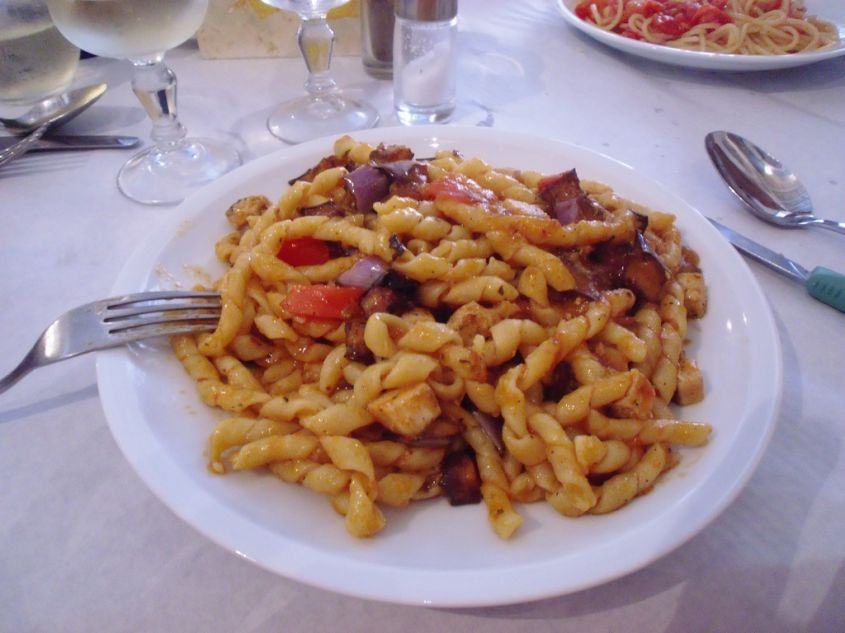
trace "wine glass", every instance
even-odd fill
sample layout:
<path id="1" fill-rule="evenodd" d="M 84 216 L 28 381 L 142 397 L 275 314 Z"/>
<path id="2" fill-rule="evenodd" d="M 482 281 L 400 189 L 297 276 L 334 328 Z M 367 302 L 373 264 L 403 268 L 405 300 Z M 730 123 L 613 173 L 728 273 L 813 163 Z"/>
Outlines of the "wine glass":
<path id="1" fill-rule="evenodd" d="M 273 111 L 268 119 L 268 127 L 275 136 L 289 143 L 298 143 L 315 138 L 374 127 L 378 123 L 379 115 L 376 109 L 368 103 L 351 99 L 342 94 L 329 72 L 334 38 L 334 33 L 326 18 L 327 11 L 345 3 L 349 0 L 261 0 L 265 4 L 296 13 L 299 17 L 298 44 L 309 72 L 305 85 L 308 95 L 285 102 Z"/>
<path id="2" fill-rule="evenodd" d="M 132 157 L 120 170 L 117 180 L 120 191 L 130 199 L 146 204 L 171 204 L 181 201 L 187 194 L 241 164 L 239 153 L 227 144 L 210 139 L 187 138 L 186 128 L 178 121 L 176 110 L 176 75 L 164 62 L 165 52 L 189 39 L 203 22 L 209 0 L 48 0 L 50 14 L 57 28 L 68 40 L 85 50 L 98 56 L 130 60 L 134 67 L 132 88 L 151 120 L 153 146 Z"/>

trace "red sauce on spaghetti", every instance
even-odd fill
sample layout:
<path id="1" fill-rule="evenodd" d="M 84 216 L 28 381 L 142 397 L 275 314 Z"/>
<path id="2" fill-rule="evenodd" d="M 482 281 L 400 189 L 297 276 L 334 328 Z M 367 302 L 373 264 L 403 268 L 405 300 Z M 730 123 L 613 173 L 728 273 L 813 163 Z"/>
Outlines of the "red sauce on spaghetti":
<path id="1" fill-rule="evenodd" d="M 641 39 L 640 35 L 624 27 L 632 15 L 639 14 L 645 17 L 653 17 L 652 30 L 663 34 L 673 39 L 677 39 L 696 25 L 706 23 L 728 24 L 734 21 L 726 11 L 727 0 L 689 0 L 680 2 L 676 0 L 628 0 L 624 3 L 622 17 L 619 25 L 614 31 L 634 39 Z M 616 0 L 582 0 L 575 8 L 575 14 L 583 20 L 592 21 L 591 7 L 595 6 L 600 13 L 607 9 L 614 11 L 617 5 Z"/>
<path id="2" fill-rule="evenodd" d="M 713 24 L 722 25 L 736 22 L 727 11 L 728 0 L 623 0 L 622 15 L 618 25 L 612 31 L 633 39 L 643 39 L 640 35 L 627 27 L 628 21 L 632 15 L 641 15 L 646 18 L 654 16 L 650 27 L 653 32 L 662 34 L 671 39 L 678 39 L 695 26 L 702 24 Z M 618 7 L 618 0 L 581 0 L 574 9 L 576 16 L 588 22 L 593 22 L 592 6 L 601 14 L 607 11 L 615 14 Z M 761 13 L 781 9 L 785 10 L 790 18 L 803 19 L 805 12 L 803 5 L 789 2 L 784 6 L 782 0 L 769 0 L 756 3 L 756 9 Z"/>

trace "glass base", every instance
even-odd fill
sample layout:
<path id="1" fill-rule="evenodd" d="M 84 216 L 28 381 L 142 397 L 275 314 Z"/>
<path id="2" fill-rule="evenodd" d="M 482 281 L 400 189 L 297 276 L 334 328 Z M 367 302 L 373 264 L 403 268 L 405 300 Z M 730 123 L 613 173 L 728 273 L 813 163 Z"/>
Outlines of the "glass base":
<path id="1" fill-rule="evenodd" d="M 405 104 L 397 103 L 395 109 L 396 116 L 400 123 L 406 126 L 434 124 L 447 122 L 453 113 L 455 108 L 454 104 L 450 104 L 432 107 L 424 107 Z"/>
<path id="2" fill-rule="evenodd" d="M 158 147 L 152 147 L 133 156 L 120 170 L 117 180 L 120 191 L 129 198 L 142 204 L 165 205 L 178 203 L 195 190 L 212 181 L 241 164 L 241 158 L 237 151 L 227 144 L 209 139 L 188 138 L 182 141 L 172 149 L 164 150 Z"/>
<path id="3" fill-rule="evenodd" d="M 288 143 L 298 143 L 321 137 L 335 135 L 374 127 L 379 121 L 378 111 L 369 104 L 334 95 L 320 98 L 302 97 L 284 103 L 271 113 L 268 119 L 268 128 L 273 135 Z"/>
<path id="4" fill-rule="evenodd" d="M 392 79 L 393 75 L 393 69 L 392 62 L 388 61 L 386 62 L 373 59 L 373 60 L 364 59 L 363 62 L 364 69 L 367 74 L 378 79 Z"/>

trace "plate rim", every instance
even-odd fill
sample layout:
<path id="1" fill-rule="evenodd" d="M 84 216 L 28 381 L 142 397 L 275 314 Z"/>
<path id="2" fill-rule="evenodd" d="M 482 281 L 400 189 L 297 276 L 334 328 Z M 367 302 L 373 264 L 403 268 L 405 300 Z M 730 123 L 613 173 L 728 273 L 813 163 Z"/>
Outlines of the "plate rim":
<path id="1" fill-rule="evenodd" d="M 580 0 L 554 0 L 559 12 L 567 23 L 593 39 L 615 49 L 629 54 L 670 65 L 705 70 L 736 72 L 749 72 L 788 69 L 813 64 L 845 55 L 845 41 L 841 40 L 838 47 L 830 49 L 797 54 L 777 55 L 746 55 L 678 49 L 642 41 L 635 40 L 604 30 L 593 24 L 580 19 L 574 14 L 573 6 Z M 845 25 L 834 23 L 842 34 Z"/>
<path id="2" fill-rule="evenodd" d="M 236 545 L 244 536 L 233 531 L 234 526 L 210 526 L 203 522 L 209 512 L 221 510 L 220 505 L 205 491 L 187 507 L 179 503 L 160 474 L 149 468 L 149 456 L 125 434 L 127 402 L 114 387 L 117 375 L 129 358 L 129 350 L 121 348 L 99 353 L 96 365 L 101 402 L 112 434 L 128 462 L 152 492 L 178 516 L 211 541 L 265 569 L 297 581 L 350 596 L 400 604 L 445 607 L 481 607 L 537 600 L 571 593 L 602 584 L 642 568 L 678 548 L 715 520 L 743 489 L 757 467 L 773 433 L 782 392 L 783 371 L 781 345 L 770 306 L 750 269 L 714 228 L 702 218 L 714 240 L 720 241 L 753 289 L 755 316 L 762 333 L 758 337 L 767 339 L 776 380 L 760 425 L 763 432 L 752 438 L 754 450 L 743 459 L 727 489 L 721 489 L 717 504 L 671 535 L 671 545 L 644 549 L 621 564 L 594 564 L 582 580 L 561 587 L 554 579 L 555 560 L 507 568 L 530 570 L 538 584 L 484 586 L 478 587 L 479 577 L 491 575 L 489 570 L 449 570 L 449 577 L 468 591 L 457 596 L 442 588 L 444 573 L 422 568 L 411 569 L 369 564 L 365 571 L 377 581 L 363 584 L 350 583 L 343 579 L 361 572 L 363 564 L 353 559 L 341 559 L 253 524 L 250 534 L 258 539 L 247 547 Z M 150 258 L 158 243 L 153 261 L 183 223 L 198 215 L 199 211 L 232 184 L 262 173 L 272 167 L 330 147 L 332 139 L 326 138 L 296 146 L 282 148 L 243 166 L 190 197 L 157 227 L 129 258 L 111 289 L 115 294 L 142 289 L 135 286 L 136 267 Z M 444 136 L 493 142 L 556 146 L 557 150 L 588 154 L 603 162 L 610 161 L 615 169 L 636 170 L 620 161 L 581 146 L 523 133 L 475 127 L 447 126 L 424 126 L 416 128 L 386 127 L 352 134 L 357 140 L 413 143 Z M 271 561 L 258 554 L 269 543 L 278 548 L 281 537 L 285 553 L 308 558 L 308 564 L 280 565 L 277 556 Z M 702 215 L 678 195 L 649 177 L 637 176 L 686 209 Z M 677 501 L 678 508 L 688 506 L 692 492 Z M 735 457 L 736 447 L 732 445 L 723 458 Z M 589 557 L 591 550 L 574 554 L 574 559 Z M 319 569 L 328 565 L 335 573 L 328 576 Z M 634 532 L 642 531 L 652 520 L 640 525 Z M 401 581 L 396 580 L 397 568 L 404 574 Z M 130 399 L 137 399 L 138 391 L 133 391 Z"/>

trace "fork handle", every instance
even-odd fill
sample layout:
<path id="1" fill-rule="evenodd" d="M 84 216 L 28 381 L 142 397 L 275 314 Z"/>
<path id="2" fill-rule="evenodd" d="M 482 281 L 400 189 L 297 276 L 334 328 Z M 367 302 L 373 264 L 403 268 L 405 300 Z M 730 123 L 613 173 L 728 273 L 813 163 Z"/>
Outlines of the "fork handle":
<path id="1" fill-rule="evenodd" d="M 34 347 L 27 354 L 21 362 L 8 374 L 0 379 L 0 395 L 8 390 L 32 370 L 46 363 L 43 358 L 40 358 Z"/>
<path id="2" fill-rule="evenodd" d="M 0 166 L 1 166 L 11 161 L 18 156 L 26 152 L 36 144 L 46 132 L 49 124 L 45 124 L 35 130 L 22 140 L 8 148 L 0 153 Z"/>

